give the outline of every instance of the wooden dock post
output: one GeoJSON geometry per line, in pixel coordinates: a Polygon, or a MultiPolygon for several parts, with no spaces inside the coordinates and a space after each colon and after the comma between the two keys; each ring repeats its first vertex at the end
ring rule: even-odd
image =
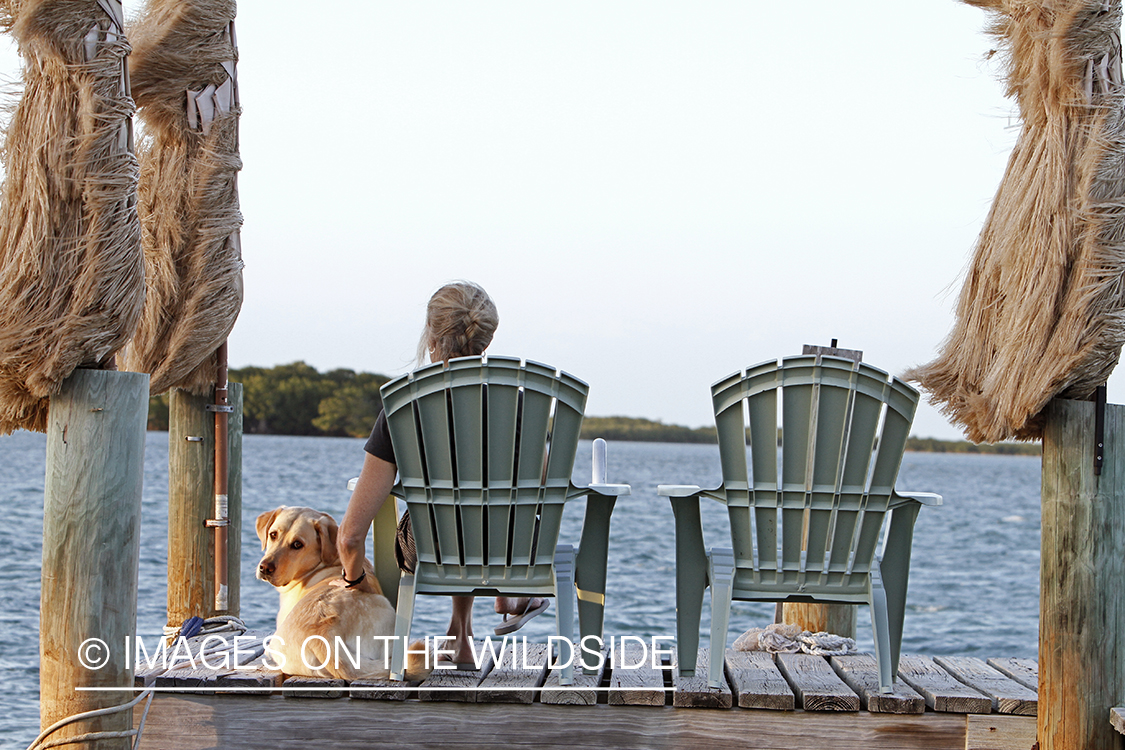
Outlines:
{"type": "Polygon", "coordinates": [[[1125,572],[1125,442],[1125,406],[1107,405],[1105,417],[1105,458],[1100,477],[1094,474],[1095,403],[1056,399],[1049,404],[1043,440],[1041,578],[1039,648],[1038,740],[1040,750],[1095,750],[1120,748],[1120,737],[1110,724],[1110,709],[1125,702],[1125,596],[1121,595],[1125,572]]]}
{"type": "Polygon", "coordinates": [[[858,606],[846,604],[785,603],[783,607],[783,622],[797,625],[803,629],[814,633],[822,631],[854,639],[856,635],[858,606]]]}
{"type": "MultiPolygon", "coordinates": [[[[50,399],[47,436],[40,627],[40,710],[43,729],[70,715],[128,703],[133,693],[78,691],[79,687],[132,687],[134,674],[126,655],[126,638],[135,636],[136,624],[141,500],[149,380],[148,374],[78,369],[65,381],[61,392],[50,399]]],[[[127,731],[133,727],[131,710],[65,726],[49,738],[58,739],[93,732],[127,731]]],[[[129,738],[98,741],[85,747],[121,749],[131,747],[129,738]]]]}
{"type": "Polygon", "coordinates": [[[214,450],[215,438],[214,413],[206,408],[213,400],[208,396],[195,396],[179,389],[171,390],[169,400],[169,453],[168,588],[167,610],[168,624],[174,628],[193,615],[206,618],[218,615],[238,616],[242,516],[241,499],[242,384],[229,383],[229,402],[233,409],[229,416],[228,510],[230,521],[228,537],[228,608],[220,611],[215,608],[214,553],[214,532],[204,524],[214,516],[214,450]]]}

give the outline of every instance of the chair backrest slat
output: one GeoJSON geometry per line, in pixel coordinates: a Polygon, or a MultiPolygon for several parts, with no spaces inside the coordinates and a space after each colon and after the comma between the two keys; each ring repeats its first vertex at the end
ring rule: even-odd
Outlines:
{"type": "MultiPolygon", "coordinates": [[[[475,384],[454,389],[449,392],[451,404],[452,426],[455,435],[485,435],[483,427],[483,385],[475,384]]],[[[459,488],[478,488],[484,485],[484,440],[461,440],[454,447],[456,454],[456,483],[459,488]]]]}
{"type": "Polygon", "coordinates": [[[881,441],[888,449],[879,451],[871,479],[872,486],[892,490],[900,467],[903,451],[899,446],[905,446],[909,434],[913,413],[913,407],[916,403],[916,396],[908,385],[900,381],[891,384],[887,398],[887,408],[881,435],[881,441]]]}

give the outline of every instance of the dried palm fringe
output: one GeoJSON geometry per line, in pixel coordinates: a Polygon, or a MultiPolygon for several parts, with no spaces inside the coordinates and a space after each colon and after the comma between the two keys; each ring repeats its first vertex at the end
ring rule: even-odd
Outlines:
{"type": "Polygon", "coordinates": [[[935,361],[904,374],[930,391],[930,400],[964,428],[970,440],[993,442],[1007,438],[1034,439],[1042,435],[1041,413],[1052,397],[1086,398],[1107,379],[1118,360],[1125,335],[1125,124],[1121,69],[1121,3],[1092,0],[964,0],[994,13],[993,32],[1008,58],[1008,94],[1016,96],[1024,125],[980,238],[959,299],[956,323],[935,361]]]}
{"type": "Polygon", "coordinates": [[[76,368],[106,366],[132,335],[143,305],[144,285],[139,225],[135,201],[138,167],[131,150],[133,102],[128,96],[122,60],[130,51],[118,21],[107,12],[113,5],[82,0],[9,0],[0,3],[0,21],[18,42],[24,61],[24,90],[6,133],[3,155],[6,170],[0,216],[0,435],[18,428],[45,430],[48,398],[76,368]]]}
{"type": "Polygon", "coordinates": [[[126,369],[151,373],[150,391],[155,394],[177,386],[198,394],[210,393],[217,373],[214,352],[232,330],[243,300],[241,253],[237,236],[243,220],[238,206],[237,175],[239,168],[237,87],[232,75],[237,54],[233,33],[235,3],[229,0],[151,0],[129,34],[135,46],[130,61],[132,88],[146,132],[138,150],[141,169],[139,196],[148,291],[140,326],[127,352],[126,369]],[[206,109],[215,107],[212,120],[205,111],[190,112],[187,103],[206,109]]]}

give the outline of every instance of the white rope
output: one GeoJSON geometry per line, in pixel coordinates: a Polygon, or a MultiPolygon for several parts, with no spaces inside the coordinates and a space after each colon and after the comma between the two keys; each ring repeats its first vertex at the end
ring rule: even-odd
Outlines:
{"type": "Polygon", "coordinates": [[[758,635],[758,650],[762,650],[771,653],[797,653],[801,651],[801,644],[781,633],[765,631],[758,635]]]}
{"type": "Polygon", "coordinates": [[[41,750],[71,744],[107,739],[134,737],[132,746],[135,750],[138,746],[154,693],[152,690],[145,690],[129,703],[111,707],[79,713],[61,720],[44,730],[28,748],[28,750],[41,750]],[[76,722],[113,714],[131,709],[147,697],[147,702],[137,729],[109,732],[96,732],[54,740],[47,742],[46,738],[63,727],[76,722]]]}
{"type": "Polygon", "coordinates": [[[846,655],[858,652],[854,639],[822,632],[810,633],[793,624],[776,623],[763,628],[752,628],[738,638],[732,648],[743,651],[764,651],[770,653],[795,653],[802,652],[820,656],[846,655]]]}
{"type": "Polygon", "coordinates": [[[854,639],[828,633],[822,631],[815,633],[802,633],[797,639],[801,646],[801,650],[807,653],[820,656],[826,656],[845,655],[858,652],[854,639]]]}

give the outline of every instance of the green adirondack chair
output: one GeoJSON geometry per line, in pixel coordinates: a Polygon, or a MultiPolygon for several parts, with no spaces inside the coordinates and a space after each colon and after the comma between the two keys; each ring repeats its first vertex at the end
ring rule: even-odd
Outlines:
{"type": "MultiPolygon", "coordinates": [[[[407,502],[419,562],[413,575],[403,574],[399,581],[396,628],[391,670],[393,679],[403,679],[404,654],[416,595],[490,595],[556,597],[557,633],[572,643],[577,588],[580,636],[602,635],[609,521],[616,498],[630,493],[629,485],[598,484],[574,487],[571,477],[588,390],[587,384],[548,365],[506,357],[466,357],[424,367],[384,384],[381,391],[400,477],[392,493],[407,502]],[[586,513],[579,547],[556,544],[565,502],[586,496],[586,513]]],[[[560,672],[561,684],[573,683],[572,664],[560,672]]]]}
{"type": "Polygon", "coordinates": [[[869,604],[871,611],[881,692],[891,692],[899,658],[914,523],[921,505],[941,505],[941,496],[929,493],[897,493],[894,486],[919,394],[906,383],[874,367],[847,359],[815,355],[767,362],[733,374],[714,384],[711,389],[719,441],[723,483],[714,491],[693,486],[661,485],[657,493],[672,500],[676,530],[678,663],[681,675],[694,676],[704,589],[711,586],[712,616],[708,680],[712,688],[721,685],[731,600],[869,604]],[[698,501],[705,496],[727,505],[733,548],[704,549],[698,501]],[[883,554],[876,554],[881,531],[889,516],[883,554]]]}

